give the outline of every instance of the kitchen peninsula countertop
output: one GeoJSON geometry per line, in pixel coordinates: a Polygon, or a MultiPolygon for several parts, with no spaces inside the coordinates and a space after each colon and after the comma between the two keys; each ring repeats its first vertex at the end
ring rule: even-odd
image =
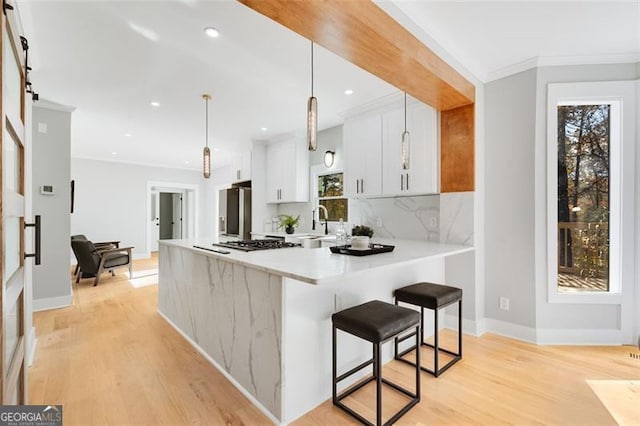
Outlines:
{"type": "Polygon", "coordinates": [[[331,253],[329,248],[287,248],[246,252],[211,245],[216,241],[211,239],[201,240],[161,240],[159,244],[164,244],[181,247],[202,254],[267,272],[311,284],[319,285],[333,280],[383,267],[407,265],[427,259],[454,255],[472,251],[475,247],[469,246],[421,241],[374,239],[374,243],[394,245],[394,252],[363,256],[353,256],[331,253]],[[194,245],[229,251],[229,254],[225,254],[194,248],[194,245]]]}

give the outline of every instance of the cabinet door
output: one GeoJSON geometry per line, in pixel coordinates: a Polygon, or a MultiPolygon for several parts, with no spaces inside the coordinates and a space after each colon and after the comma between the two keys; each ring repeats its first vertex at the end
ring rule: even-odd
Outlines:
{"type": "Polygon", "coordinates": [[[282,178],[282,169],[280,160],[282,153],[284,150],[281,143],[268,145],[266,152],[266,159],[267,163],[266,168],[266,186],[267,196],[266,198],[268,203],[275,203],[279,202],[282,178]]]}
{"type": "Polygon", "coordinates": [[[346,186],[347,196],[352,197],[373,196],[381,194],[382,184],[381,172],[382,150],[382,120],[380,114],[371,114],[353,118],[346,121],[343,130],[343,135],[346,157],[346,186]]]}
{"type": "Polygon", "coordinates": [[[438,128],[437,111],[429,106],[422,104],[416,104],[408,108],[408,126],[411,133],[410,152],[410,166],[404,182],[404,194],[423,194],[438,193],[439,160],[438,149],[438,128]]]}
{"type": "Polygon", "coordinates": [[[235,183],[236,182],[246,181],[251,179],[251,156],[250,152],[245,152],[247,153],[238,154],[234,156],[231,162],[231,181],[235,183]]]}
{"type": "Polygon", "coordinates": [[[404,130],[404,108],[400,108],[387,112],[383,116],[383,188],[383,195],[405,195],[438,193],[438,183],[439,163],[437,145],[438,126],[437,119],[437,113],[432,107],[419,103],[408,106],[407,113],[407,129],[410,133],[409,153],[409,169],[402,168],[402,134],[404,130]]]}
{"type": "MultiPolygon", "coordinates": [[[[383,154],[382,179],[382,191],[384,195],[402,195],[406,189],[405,183],[406,175],[409,171],[402,168],[401,160],[402,144],[402,134],[404,130],[404,109],[396,109],[383,114],[383,145],[382,150],[383,154]]],[[[419,160],[411,155],[410,160],[410,166],[415,168],[415,162],[419,160]]],[[[414,142],[413,137],[413,133],[411,142],[414,142]]],[[[410,147],[416,144],[411,143],[410,147]]]]}
{"type": "Polygon", "coordinates": [[[279,202],[293,202],[297,201],[297,190],[296,171],[297,167],[296,160],[296,147],[294,141],[288,141],[280,143],[278,161],[273,165],[278,169],[280,196],[279,202]]]}

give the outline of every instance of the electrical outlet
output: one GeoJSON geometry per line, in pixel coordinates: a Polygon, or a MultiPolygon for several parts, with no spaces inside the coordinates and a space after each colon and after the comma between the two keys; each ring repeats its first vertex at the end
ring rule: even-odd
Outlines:
{"type": "Polygon", "coordinates": [[[383,225],[382,220],[381,218],[377,218],[376,221],[376,226],[378,227],[382,227],[383,225]]]}
{"type": "Polygon", "coordinates": [[[499,302],[499,306],[500,310],[509,311],[510,307],[510,299],[506,297],[500,297],[499,302]]]}
{"type": "Polygon", "coordinates": [[[432,228],[436,228],[438,226],[437,223],[437,218],[436,216],[432,216],[429,221],[429,226],[432,228]]]}

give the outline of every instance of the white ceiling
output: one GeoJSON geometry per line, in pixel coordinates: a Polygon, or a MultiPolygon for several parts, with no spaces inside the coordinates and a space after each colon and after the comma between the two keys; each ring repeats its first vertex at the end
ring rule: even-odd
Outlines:
{"type": "MultiPolygon", "coordinates": [[[[200,94],[210,92],[210,144],[214,149],[214,168],[228,163],[232,153],[249,149],[251,139],[264,139],[287,132],[304,130],[306,102],[310,91],[310,42],[235,1],[185,0],[163,1],[94,1],[20,0],[19,8],[31,49],[33,87],[45,99],[76,107],[72,120],[72,156],[198,169],[204,140],[204,103],[200,94]],[[214,25],[222,35],[216,39],[207,38],[202,29],[214,25]],[[160,101],[160,107],[151,107],[150,101],[160,101]]],[[[482,82],[517,69],[512,67],[535,58],[564,58],[565,63],[626,62],[640,57],[640,0],[628,1],[432,1],[376,0],[391,15],[422,39],[436,42],[454,59],[482,82]]],[[[315,93],[319,101],[320,129],[340,124],[343,112],[399,91],[320,47],[315,48],[315,93]],[[348,87],[356,92],[349,97],[343,93],[348,87]]]]}
{"type": "MultiPolygon", "coordinates": [[[[76,107],[72,117],[72,156],[199,169],[205,138],[205,104],[200,94],[211,93],[209,145],[213,148],[213,168],[229,162],[231,153],[249,150],[251,139],[264,139],[292,131],[305,131],[307,99],[310,95],[310,42],[289,30],[235,1],[53,1],[19,2],[20,12],[29,41],[33,68],[31,80],[41,98],[76,107]],[[202,30],[208,26],[216,27],[221,35],[216,40],[206,36],[202,30]],[[160,101],[160,107],[151,107],[150,101],[160,101]]],[[[340,114],[347,110],[397,92],[395,88],[316,45],[315,50],[315,94],[318,99],[319,129],[331,127],[342,122],[340,114]],[[350,88],[356,92],[349,97],[343,93],[350,88]]]]}
{"type": "Polygon", "coordinates": [[[393,3],[423,31],[483,82],[516,70],[521,63],[539,59],[538,63],[563,64],[630,62],[640,61],[640,0],[606,1],[551,1],[547,0],[529,1],[482,1],[478,0],[456,1],[417,1],[397,0],[393,3]]]}

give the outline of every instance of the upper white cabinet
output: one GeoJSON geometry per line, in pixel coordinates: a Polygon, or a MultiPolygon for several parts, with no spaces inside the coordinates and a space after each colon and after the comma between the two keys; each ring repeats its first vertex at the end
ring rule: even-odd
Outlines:
{"type": "Polygon", "coordinates": [[[309,202],[309,156],[305,141],[301,138],[289,137],[277,141],[273,141],[268,144],[266,151],[266,179],[267,203],[309,202]]]}
{"type": "Polygon", "coordinates": [[[383,126],[382,151],[383,155],[382,170],[383,181],[382,186],[382,193],[389,196],[402,195],[430,194],[439,192],[438,178],[439,174],[438,131],[437,111],[429,106],[416,102],[407,106],[407,129],[410,134],[408,169],[403,168],[402,159],[402,134],[404,130],[404,108],[390,110],[382,115],[383,126]]]}
{"type": "Polygon", "coordinates": [[[251,152],[244,152],[246,153],[239,154],[233,157],[231,163],[231,181],[234,183],[244,181],[251,180],[251,152]]]}
{"type": "Polygon", "coordinates": [[[378,196],[382,193],[382,177],[381,173],[382,151],[382,118],[380,114],[366,114],[347,119],[344,124],[343,131],[343,141],[346,158],[346,190],[347,196],[352,198],[378,196]]]}

